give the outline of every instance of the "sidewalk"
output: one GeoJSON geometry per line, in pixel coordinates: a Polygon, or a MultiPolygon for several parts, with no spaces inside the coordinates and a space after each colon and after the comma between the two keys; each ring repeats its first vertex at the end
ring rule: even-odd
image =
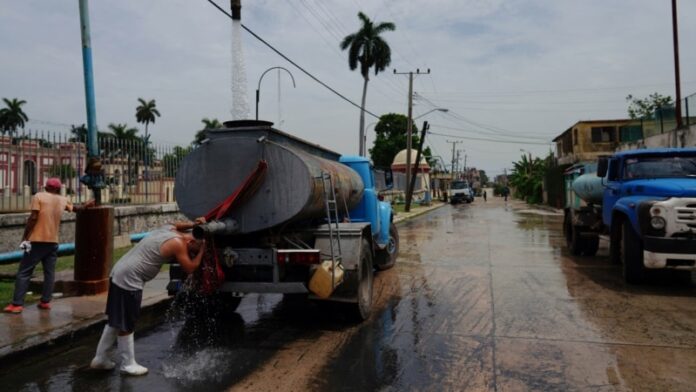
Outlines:
{"type": "MultiPolygon", "coordinates": [[[[99,328],[106,319],[104,313],[106,302],[106,293],[94,296],[88,296],[61,298],[52,301],[52,309],[48,311],[38,309],[35,304],[28,305],[21,314],[0,313],[0,363],[17,354],[35,350],[60,342],[70,341],[88,332],[92,329],[99,328]]],[[[161,272],[156,278],[146,284],[142,300],[142,313],[146,313],[159,305],[165,304],[170,299],[165,289],[169,279],[168,272],[161,272]]]]}
{"type": "Polygon", "coordinates": [[[395,215],[393,222],[396,224],[409,219],[426,213],[441,207],[447,204],[447,203],[439,201],[433,201],[430,206],[419,206],[413,205],[410,212],[400,212],[395,215]]]}
{"type": "MultiPolygon", "coordinates": [[[[104,312],[106,301],[106,293],[94,296],[87,296],[59,298],[52,301],[52,309],[48,311],[39,310],[35,304],[29,304],[21,314],[0,313],[0,363],[11,361],[14,357],[55,345],[67,343],[94,332],[98,332],[106,319],[104,312]]],[[[156,312],[171,301],[165,289],[169,279],[168,272],[160,272],[156,278],[146,284],[143,294],[141,318],[150,312],[156,312]]],[[[409,213],[400,212],[395,217],[393,222],[398,223],[441,207],[447,204],[436,201],[430,206],[414,206],[409,213]]]]}

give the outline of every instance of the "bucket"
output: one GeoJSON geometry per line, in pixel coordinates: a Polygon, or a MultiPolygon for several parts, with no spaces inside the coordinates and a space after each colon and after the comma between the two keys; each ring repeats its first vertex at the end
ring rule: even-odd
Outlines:
{"type": "Polygon", "coordinates": [[[325,260],[316,270],[312,276],[309,283],[309,290],[314,293],[317,297],[326,299],[330,297],[335,287],[342,283],[344,272],[343,266],[338,263],[335,264],[336,268],[332,268],[332,260],[325,260]],[[332,282],[332,269],[333,269],[333,285],[332,282]]]}

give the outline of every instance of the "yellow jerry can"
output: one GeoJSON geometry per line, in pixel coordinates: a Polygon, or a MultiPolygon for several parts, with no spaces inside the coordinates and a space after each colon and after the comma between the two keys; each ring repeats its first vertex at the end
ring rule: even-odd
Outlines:
{"type": "Polygon", "coordinates": [[[309,285],[309,290],[320,298],[329,298],[335,288],[342,283],[344,274],[343,266],[339,263],[335,263],[335,268],[332,268],[332,260],[325,260],[315,271],[310,280],[309,285]],[[332,274],[333,276],[333,285],[332,282],[332,274]]]}

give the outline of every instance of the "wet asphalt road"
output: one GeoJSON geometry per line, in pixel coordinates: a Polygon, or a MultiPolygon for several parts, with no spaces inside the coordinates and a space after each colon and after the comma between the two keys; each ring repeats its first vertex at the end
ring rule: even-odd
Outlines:
{"type": "Polygon", "coordinates": [[[605,246],[594,258],[570,257],[562,245],[561,216],[530,209],[515,201],[506,206],[499,198],[484,203],[479,199],[472,205],[447,206],[400,225],[401,253],[395,268],[375,275],[375,311],[371,319],[360,325],[349,324],[335,308],[283,301],[281,296],[249,296],[242,301],[238,314],[219,320],[167,321],[137,336],[136,356],[152,372],[141,378],[122,377],[116,372],[94,372],[87,369],[98,337],[85,338],[69,351],[46,359],[38,355],[22,363],[0,370],[1,390],[51,391],[130,390],[136,391],[197,390],[301,391],[446,390],[522,391],[527,390],[674,390],[693,391],[696,387],[696,284],[689,274],[660,274],[649,284],[637,288],[623,284],[619,267],[610,264],[605,246]]]}

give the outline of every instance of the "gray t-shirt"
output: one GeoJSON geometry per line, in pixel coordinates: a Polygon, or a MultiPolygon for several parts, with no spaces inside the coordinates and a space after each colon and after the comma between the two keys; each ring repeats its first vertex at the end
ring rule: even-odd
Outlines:
{"type": "Polygon", "coordinates": [[[162,265],[170,260],[170,258],[163,257],[160,252],[161,245],[168,240],[179,236],[176,231],[171,230],[173,226],[163,226],[152,231],[133,248],[126,253],[116,264],[113,268],[110,275],[112,282],[121,288],[127,290],[142,290],[145,282],[152,280],[159,272],[162,265]]]}

